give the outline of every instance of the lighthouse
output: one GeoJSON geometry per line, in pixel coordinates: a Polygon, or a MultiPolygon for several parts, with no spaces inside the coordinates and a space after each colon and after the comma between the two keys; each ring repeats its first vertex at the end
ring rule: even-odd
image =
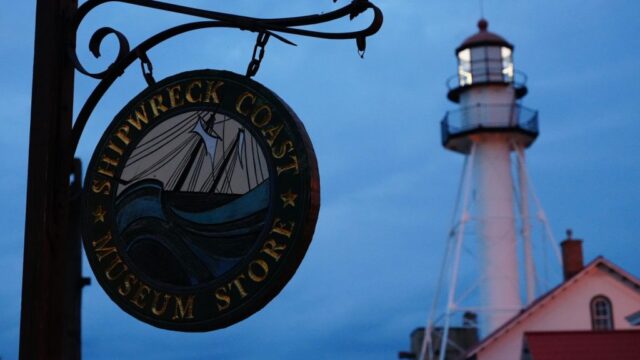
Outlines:
{"type": "Polygon", "coordinates": [[[478,31],[463,41],[455,50],[457,73],[448,79],[447,98],[457,106],[446,113],[441,122],[441,140],[444,148],[463,156],[464,164],[451,226],[447,234],[446,250],[427,323],[423,331],[414,333],[421,344],[414,352],[420,360],[443,360],[457,358],[480,340],[506,324],[537,298],[553,281],[547,257],[547,248],[560,262],[560,254],[544,211],[532,188],[525,163],[525,152],[538,137],[538,112],[521,105],[522,100],[527,94],[526,75],[517,69],[513,61],[514,46],[501,36],[489,31],[489,23],[482,18],[478,23],[478,31]],[[533,246],[534,233],[539,241],[533,246]]]}
{"type": "MultiPolygon", "coordinates": [[[[514,46],[500,36],[488,30],[489,23],[483,19],[478,22],[478,32],[467,38],[455,51],[457,62],[457,74],[449,79],[448,99],[457,105],[456,109],[446,113],[441,123],[443,147],[466,156],[463,178],[467,180],[463,192],[463,210],[460,227],[455,230],[462,236],[465,221],[475,220],[478,255],[480,264],[478,290],[480,326],[485,333],[493,331],[520,311],[525,303],[535,297],[535,272],[531,252],[526,174],[524,166],[524,150],[532,145],[538,134],[537,112],[524,107],[519,103],[527,93],[524,74],[515,70],[513,59],[514,46]],[[470,201],[475,205],[472,212],[468,210],[470,201]],[[526,299],[521,299],[521,291],[526,294],[526,299]],[[518,252],[519,248],[523,249],[523,257],[518,252]],[[518,264],[524,259],[522,269],[518,264]],[[520,246],[517,239],[523,239],[520,246]]],[[[459,261],[457,257],[454,261],[453,278],[454,285],[459,261]]],[[[449,306],[454,301],[450,295],[449,306]]]]}

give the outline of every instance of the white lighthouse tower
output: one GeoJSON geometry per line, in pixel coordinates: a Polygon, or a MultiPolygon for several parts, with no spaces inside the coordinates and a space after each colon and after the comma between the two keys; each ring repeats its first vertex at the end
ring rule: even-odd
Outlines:
{"type": "Polygon", "coordinates": [[[477,209],[474,215],[478,221],[482,283],[479,287],[482,307],[486,315],[482,317],[485,329],[493,330],[517,313],[521,308],[516,233],[516,224],[511,157],[511,153],[530,146],[538,134],[535,112],[526,111],[516,102],[527,93],[525,85],[514,82],[513,46],[500,36],[488,31],[488,22],[483,19],[478,22],[479,32],[465,40],[456,50],[458,62],[457,85],[449,91],[448,98],[459,105],[459,110],[448,112],[442,124],[443,145],[448,149],[470,156],[473,187],[477,209]]]}
{"type": "MultiPolygon", "coordinates": [[[[433,359],[436,352],[442,360],[447,352],[452,318],[457,313],[465,313],[465,320],[476,319],[474,313],[479,315],[478,327],[485,336],[499,327],[515,315],[536,297],[536,273],[532,253],[529,199],[537,200],[530,190],[524,159],[524,150],[532,145],[538,135],[538,112],[521,106],[520,101],[527,93],[525,74],[515,71],[513,60],[514,46],[498,35],[488,31],[488,22],[483,19],[478,22],[478,32],[466,39],[455,51],[458,64],[457,75],[449,79],[448,99],[458,105],[457,109],[447,112],[441,124],[443,146],[447,149],[465,155],[465,164],[460,187],[458,209],[451,228],[444,264],[425,336],[420,359],[433,359]],[[460,273],[467,269],[461,267],[461,255],[465,249],[465,231],[472,232],[476,239],[473,252],[478,261],[478,268],[471,271],[476,278],[475,284],[461,290],[460,273]],[[446,311],[438,313],[439,299],[443,295],[446,311]],[[474,306],[467,306],[471,297],[474,306]]],[[[550,241],[554,243],[543,212],[537,202],[537,215],[550,241]]]]}

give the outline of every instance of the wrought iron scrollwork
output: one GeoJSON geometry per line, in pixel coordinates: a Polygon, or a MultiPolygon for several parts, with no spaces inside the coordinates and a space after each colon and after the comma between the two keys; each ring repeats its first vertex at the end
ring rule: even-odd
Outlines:
{"type": "MultiPolygon", "coordinates": [[[[365,51],[365,38],[377,32],[382,24],[382,11],[367,0],[353,0],[350,4],[329,13],[298,17],[266,19],[241,16],[194,8],[152,0],[89,0],[79,7],[72,21],[72,32],[76,33],[83,20],[90,11],[102,4],[110,2],[126,3],[144,7],[198,17],[210,20],[209,26],[200,26],[196,28],[211,27],[227,27],[272,35],[282,41],[292,45],[293,43],[274,33],[283,33],[327,39],[356,39],[359,52],[365,51]],[[305,29],[300,29],[299,27],[319,24],[328,22],[348,16],[351,20],[370,9],[374,12],[373,20],[367,28],[358,31],[338,33],[316,31],[305,29]]],[[[100,56],[100,45],[107,35],[116,35],[119,45],[119,51],[112,65],[123,60],[130,51],[129,41],[121,32],[109,27],[104,27],[97,30],[91,38],[89,46],[90,51],[96,58],[100,56]]],[[[109,69],[95,73],[90,72],[83,67],[77,56],[75,49],[75,44],[71,44],[72,56],[77,70],[88,76],[100,79],[105,77],[109,69]]],[[[152,40],[165,32],[151,36],[148,40],[152,40]]],[[[151,41],[152,46],[157,45],[156,41],[151,41]]],[[[176,33],[171,36],[179,35],[176,33]]]]}
{"type": "Polygon", "coordinates": [[[368,0],[352,0],[350,4],[328,13],[296,17],[266,19],[242,16],[200,9],[153,0],[89,0],[78,8],[71,22],[71,31],[73,42],[69,44],[69,54],[77,70],[83,74],[100,80],[80,111],[74,125],[72,135],[72,145],[74,152],[90,115],[98,102],[117,78],[136,60],[140,60],[144,78],[149,85],[154,82],[151,63],[146,55],[149,50],[167,39],[195,30],[209,28],[233,28],[258,33],[258,39],[246,76],[254,76],[258,69],[267,40],[272,37],[291,45],[296,45],[279,34],[287,34],[335,40],[355,39],[360,57],[364,54],[366,46],[366,37],[374,34],[381,28],[383,18],[381,10],[368,0]],[[89,49],[96,58],[101,56],[100,45],[107,36],[114,35],[117,39],[119,48],[115,59],[105,70],[97,72],[89,72],[78,59],[75,42],[76,34],[84,18],[95,8],[109,2],[116,2],[198,17],[206,20],[182,24],[160,32],[148,38],[132,49],[124,34],[110,27],[103,27],[95,31],[89,41],[89,49]],[[350,20],[369,10],[373,11],[373,18],[369,26],[361,30],[348,32],[324,32],[300,28],[302,27],[329,22],[348,16],[350,20]],[[263,43],[259,44],[261,38],[263,43]]]}

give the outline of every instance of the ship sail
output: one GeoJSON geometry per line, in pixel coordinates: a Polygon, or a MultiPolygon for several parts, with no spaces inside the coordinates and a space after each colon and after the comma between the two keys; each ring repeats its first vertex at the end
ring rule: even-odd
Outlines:
{"type": "Polygon", "coordinates": [[[203,141],[207,155],[209,155],[212,161],[215,157],[218,141],[221,140],[220,136],[214,132],[213,134],[209,134],[204,128],[204,119],[201,116],[194,127],[194,128],[190,131],[200,136],[203,141]]]}
{"type": "Polygon", "coordinates": [[[261,149],[255,138],[247,133],[245,128],[237,121],[223,114],[214,115],[209,111],[199,111],[182,114],[164,122],[152,130],[142,139],[129,158],[121,176],[122,181],[118,189],[119,194],[129,185],[137,181],[150,178],[160,181],[165,191],[236,194],[245,194],[266,180],[268,176],[266,161],[261,149]]]}

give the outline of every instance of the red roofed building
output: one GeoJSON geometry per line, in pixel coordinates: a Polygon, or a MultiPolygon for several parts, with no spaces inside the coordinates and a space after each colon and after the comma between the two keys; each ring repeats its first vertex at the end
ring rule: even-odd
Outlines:
{"type": "Polygon", "coordinates": [[[592,359],[632,359],[613,356],[613,346],[623,346],[623,349],[614,349],[627,354],[634,349],[638,350],[634,359],[640,359],[640,281],[603,257],[599,257],[583,267],[581,241],[569,239],[562,243],[565,281],[539,298],[468,351],[466,358],[475,360],[558,359],[587,359],[578,355],[559,357],[545,357],[556,348],[558,355],[567,351],[578,351],[574,348],[580,339],[591,343],[583,343],[584,349],[607,346],[594,353],[602,355],[592,359]],[[522,358],[524,341],[528,347],[531,358],[522,358]],[[636,344],[631,348],[627,347],[633,342],[636,344]]]}
{"type": "MultiPolygon", "coordinates": [[[[471,346],[466,345],[466,355],[460,357],[460,352],[447,348],[446,360],[592,360],[640,360],[640,280],[601,256],[583,266],[581,241],[570,238],[562,242],[564,282],[547,292],[476,344],[471,346]]],[[[412,348],[410,352],[400,352],[400,358],[417,359],[425,330],[421,327],[412,333],[412,348]]],[[[437,339],[440,330],[436,329],[434,335],[437,339]]],[[[436,354],[441,350],[436,347],[436,354]]]]}

